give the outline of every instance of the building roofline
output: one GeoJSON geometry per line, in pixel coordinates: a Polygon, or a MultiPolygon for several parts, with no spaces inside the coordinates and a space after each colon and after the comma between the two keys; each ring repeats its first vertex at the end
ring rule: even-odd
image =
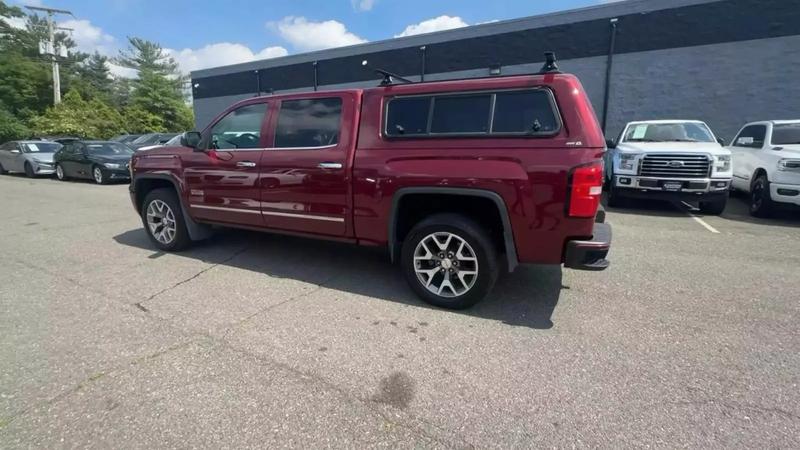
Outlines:
{"type": "Polygon", "coordinates": [[[693,5],[718,2],[723,0],[627,0],[525,17],[472,25],[466,27],[423,34],[382,40],[297,54],[230,65],[191,71],[190,75],[192,79],[246,71],[263,69],[301,63],[310,63],[315,61],[374,52],[427,45],[466,38],[478,37],[522,30],[553,26],[576,22],[606,18],[610,19],[617,16],[642,13],[693,5]]]}

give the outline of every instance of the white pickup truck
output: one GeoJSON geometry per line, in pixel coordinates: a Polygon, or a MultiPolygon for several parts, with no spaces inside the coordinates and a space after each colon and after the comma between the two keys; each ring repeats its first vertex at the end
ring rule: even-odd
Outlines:
{"type": "Polygon", "coordinates": [[[786,205],[800,206],[800,119],[789,121],[769,121],[749,123],[741,129],[729,147],[733,157],[733,188],[750,194],[750,214],[759,217],[768,216],[777,206],[786,205]]]}
{"type": "Polygon", "coordinates": [[[648,198],[678,201],[697,202],[701,211],[707,214],[722,214],[728,198],[732,174],[731,165],[731,154],[714,135],[704,122],[691,120],[654,120],[630,122],[625,126],[618,140],[607,140],[606,177],[609,207],[621,206],[627,198],[648,198]]]}

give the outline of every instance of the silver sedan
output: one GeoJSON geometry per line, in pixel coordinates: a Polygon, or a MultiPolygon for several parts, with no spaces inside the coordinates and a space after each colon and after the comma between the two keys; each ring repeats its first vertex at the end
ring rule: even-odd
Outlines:
{"type": "Polygon", "coordinates": [[[8,172],[23,172],[29,177],[41,175],[51,175],[55,172],[53,160],[54,154],[63,146],[57,142],[43,141],[11,141],[0,146],[0,174],[4,174],[8,172]]]}

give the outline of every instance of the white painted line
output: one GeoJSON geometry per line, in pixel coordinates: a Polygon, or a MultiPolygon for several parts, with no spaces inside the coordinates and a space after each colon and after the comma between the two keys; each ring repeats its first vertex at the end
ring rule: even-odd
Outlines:
{"type": "Polygon", "coordinates": [[[684,210],[688,216],[689,216],[712,233],[719,234],[720,232],[715,228],[709,224],[699,217],[691,213],[690,210],[692,206],[685,202],[681,202],[687,209],[684,210]]]}

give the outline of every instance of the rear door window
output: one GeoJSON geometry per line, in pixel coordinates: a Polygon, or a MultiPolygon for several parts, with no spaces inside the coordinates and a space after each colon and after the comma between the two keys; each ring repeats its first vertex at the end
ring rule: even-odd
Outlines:
{"type": "Polygon", "coordinates": [[[281,102],[275,134],[275,148],[308,148],[334,146],[338,143],[341,125],[342,99],[338,97],[324,98],[285,100],[281,102]]]}

